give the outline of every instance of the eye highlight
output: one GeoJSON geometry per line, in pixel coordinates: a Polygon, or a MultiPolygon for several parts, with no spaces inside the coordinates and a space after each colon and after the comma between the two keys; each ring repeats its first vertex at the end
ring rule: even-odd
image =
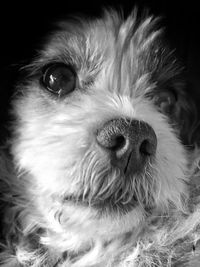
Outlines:
{"type": "Polygon", "coordinates": [[[43,74],[41,80],[43,86],[50,92],[60,97],[66,95],[70,93],[75,89],[77,77],[75,72],[72,68],[72,67],[63,63],[52,63],[44,68],[43,70],[43,74]]]}

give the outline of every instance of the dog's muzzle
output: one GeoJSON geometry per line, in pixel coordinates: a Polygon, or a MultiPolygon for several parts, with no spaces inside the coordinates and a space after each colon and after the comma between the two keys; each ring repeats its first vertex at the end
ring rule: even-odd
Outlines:
{"type": "Polygon", "coordinates": [[[105,150],[109,155],[112,166],[119,168],[122,173],[126,176],[137,174],[141,173],[149,159],[156,155],[157,142],[157,138],[155,133],[151,126],[145,122],[137,120],[134,120],[119,118],[113,119],[105,123],[97,132],[97,137],[96,135],[97,142],[101,148],[105,150]]]}
{"type": "Polygon", "coordinates": [[[133,120],[121,118],[117,118],[106,122],[103,126],[98,129],[96,133],[96,142],[108,159],[107,165],[108,167],[106,170],[106,166],[101,169],[97,168],[97,164],[92,165],[87,163],[86,167],[82,168],[83,182],[79,191],[78,194],[66,196],[65,200],[69,202],[89,206],[98,210],[102,213],[106,210],[110,212],[115,211],[125,213],[130,211],[140,203],[145,209],[151,207],[154,203],[152,192],[155,186],[150,162],[152,163],[155,157],[157,145],[157,138],[155,133],[151,126],[145,122],[137,120],[133,120]]]}

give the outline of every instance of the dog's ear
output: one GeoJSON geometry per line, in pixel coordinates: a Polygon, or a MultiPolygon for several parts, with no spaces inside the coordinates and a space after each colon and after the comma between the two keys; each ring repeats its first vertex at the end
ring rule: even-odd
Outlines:
{"type": "Polygon", "coordinates": [[[181,106],[180,104],[180,110],[178,116],[180,128],[180,137],[183,144],[193,147],[197,141],[198,120],[198,119],[196,106],[190,96],[187,95],[187,99],[185,102],[184,99],[181,106]]]}
{"type": "Polygon", "coordinates": [[[199,124],[197,108],[194,100],[194,96],[192,96],[189,84],[185,83],[175,83],[174,86],[177,96],[177,101],[175,107],[174,114],[172,114],[172,121],[174,121],[177,130],[178,130],[180,138],[183,144],[189,147],[193,148],[193,147],[198,141],[198,136],[197,134],[199,130],[199,124]]]}
{"type": "Polygon", "coordinates": [[[180,108],[179,115],[178,120],[179,118],[180,131],[180,135],[181,139],[185,145],[187,145],[192,148],[198,144],[199,144],[200,140],[199,135],[200,129],[200,125],[199,114],[196,101],[195,96],[196,95],[192,94],[191,85],[186,83],[184,91],[180,96],[180,102],[179,104],[180,108]]]}
{"type": "Polygon", "coordinates": [[[200,128],[198,124],[198,114],[195,102],[191,95],[187,89],[187,85],[181,80],[172,80],[165,83],[158,84],[157,88],[153,92],[151,97],[159,112],[165,115],[169,120],[169,122],[175,130],[183,144],[192,148],[197,141],[197,132],[200,128]]]}

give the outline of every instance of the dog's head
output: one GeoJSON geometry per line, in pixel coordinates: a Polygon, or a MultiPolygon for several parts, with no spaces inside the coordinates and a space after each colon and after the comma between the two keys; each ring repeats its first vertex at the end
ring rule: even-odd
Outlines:
{"type": "MultiPolygon", "coordinates": [[[[138,21],[134,13],[125,20],[115,12],[105,12],[102,19],[93,20],[75,19],[61,25],[61,30],[52,35],[40,55],[31,65],[30,75],[25,83],[19,87],[18,94],[14,102],[14,111],[18,116],[12,148],[17,166],[26,173],[25,178],[29,186],[30,200],[34,202],[37,218],[41,217],[40,223],[57,232],[74,231],[86,237],[96,235],[112,236],[118,233],[126,232],[137,226],[145,216],[153,210],[167,210],[170,205],[182,209],[182,198],[187,194],[186,190],[187,156],[181,139],[189,129],[186,118],[188,108],[180,75],[181,71],[173,54],[162,40],[162,32],[157,26],[157,19],[150,17],[138,21]]],[[[76,242],[80,241],[79,235],[76,242]]]]}

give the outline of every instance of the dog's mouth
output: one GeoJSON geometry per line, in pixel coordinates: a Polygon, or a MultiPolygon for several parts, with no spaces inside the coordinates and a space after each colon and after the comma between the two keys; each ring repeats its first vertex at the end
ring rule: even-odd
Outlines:
{"type": "MultiPolygon", "coordinates": [[[[131,175],[127,176],[115,169],[115,170],[110,173],[108,172],[101,176],[97,174],[93,179],[83,179],[83,183],[81,183],[77,188],[76,193],[66,194],[64,198],[64,202],[76,206],[84,206],[89,208],[94,209],[101,213],[116,213],[125,214],[129,212],[138,207],[145,211],[150,210],[155,205],[154,192],[156,191],[155,184],[155,180],[151,178],[153,176],[150,166],[145,169],[149,171],[138,175],[133,176],[131,175]]],[[[129,165],[129,160],[126,164],[129,165]]],[[[87,176],[83,176],[84,178],[87,176]]]]}
{"type": "Polygon", "coordinates": [[[127,213],[129,212],[138,206],[139,203],[137,198],[134,194],[130,199],[129,197],[129,201],[125,200],[122,199],[117,201],[111,195],[109,198],[105,199],[100,199],[90,200],[81,196],[69,195],[64,198],[64,201],[79,206],[79,205],[89,207],[97,210],[102,213],[109,212],[114,212],[114,213],[118,212],[123,213],[127,213]]]}

